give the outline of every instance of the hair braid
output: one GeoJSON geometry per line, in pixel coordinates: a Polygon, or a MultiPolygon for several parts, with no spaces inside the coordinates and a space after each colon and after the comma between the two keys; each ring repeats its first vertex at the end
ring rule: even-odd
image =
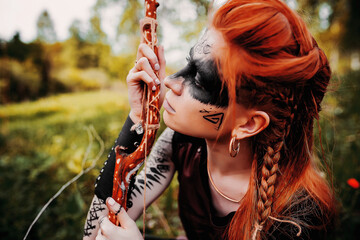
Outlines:
{"type": "Polygon", "coordinates": [[[294,93],[293,89],[287,88],[283,88],[279,91],[270,90],[266,89],[262,89],[262,92],[269,96],[274,105],[281,109],[282,115],[276,117],[278,118],[276,126],[275,124],[269,128],[270,132],[266,133],[272,136],[271,142],[262,144],[265,146],[266,151],[263,157],[263,162],[260,173],[261,179],[258,188],[257,211],[257,218],[255,226],[259,226],[257,230],[255,228],[253,238],[260,238],[260,234],[256,233],[267,225],[266,223],[272,213],[272,205],[275,200],[273,197],[275,192],[276,182],[279,170],[279,162],[281,158],[281,152],[286,152],[283,149],[286,139],[290,132],[297,106],[294,100],[294,93]]]}
{"type": "Polygon", "coordinates": [[[269,217],[272,212],[273,196],[275,191],[275,187],[277,176],[279,169],[278,163],[280,159],[280,152],[284,144],[283,138],[279,138],[279,142],[275,143],[272,148],[272,146],[268,146],[265,154],[263,158],[263,164],[261,170],[261,177],[260,184],[258,189],[258,193],[257,208],[258,212],[257,223],[261,228],[265,226],[265,224],[269,217]]]}
{"type": "Polygon", "coordinates": [[[283,114],[284,112],[283,117],[285,121],[285,133],[283,138],[285,139],[288,137],[297,109],[297,104],[294,98],[294,89],[290,88],[281,88],[283,89],[279,92],[274,94],[269,93],[274,96],[273,97],[273,101],[279,105],[284,109],[283,114]]]}

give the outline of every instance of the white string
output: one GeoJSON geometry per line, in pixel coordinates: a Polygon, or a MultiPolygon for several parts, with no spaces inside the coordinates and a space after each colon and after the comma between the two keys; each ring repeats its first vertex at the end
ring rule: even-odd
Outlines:
{"type": "Polygon", "coordinates": [[[144,165],[145,163],[144,169],[145,173],[144,180],[144,199],[143,216],[143,237],[145,240],[145,226],[146,202],[146,190],[147,176],[146,172],[147,166],[147,155],[148,133],[149,115],[149,107],[150,93],[150,89],[148,88],[147,107],[146,117],[145,126],[145,135],[146,133],[145,140],[145,152],[144,165]]]}
{"type": "Polygon", "coordinates": [[[252,240],[255,240],[258,232],[261,231],[262,231],[263,227],[262,225],[259,225],[256,221],[255,225],[255,229],[252,236],[252,240]]]}
{"type": "MultiPolygon", "coordinates": [[[[302,230],[301,226],[297,223],[293,221],[289,220],[281,219],[279,219],[275,217],[269,216],[269,218],[275,221],[286,223],[292,224],[298,228],[298,233],[296,235],[298,238],[301,235],[302,231],[302,230]]],[[[252,240],[255,240],[258,232],[262,231],[263,227],[262,225],[259,225],[256,221],[255,225],[255,229],[252,236],[252,240]]]]}
{"type": "Polygon", "coordinates": [[[269,217],[269,218],[275,221],[288,223],[291,224],[292,224],[298,228],[298,232],[296,236],[300,237],[298,236],[300,236],[302,231],[301,226],[297,223],[293,221],[289,220],[284,220],[280,219],[270,216],[269,217]]]}

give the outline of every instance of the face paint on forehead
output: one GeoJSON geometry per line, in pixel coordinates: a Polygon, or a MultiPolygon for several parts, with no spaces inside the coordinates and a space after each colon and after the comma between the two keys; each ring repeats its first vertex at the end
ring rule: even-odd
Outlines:
{"type": "Polygon", "coordinates": [[[189,85],[189,91],[192,97],[197,100],[205,104],[213,105],[219,107],[228,107],[228,94],[227,87],[222,85],[222,82],[219,76],[216,64],[211,54],[212,45],[208,39],[206,32],[201,39],[190,51],[188,61],[188,65],[184,68],[178,72],[171,76],[171,78],[184,78],[183,84],[189,85]]]}
{"type": "Polygon", "coordinates": [[[198,42],[194,47],[194,49],[195,53],[200,54],[206,55],[211,53],[211,50],[213,43],[212,44],[209,40],[208,42],[208,30],[206,30],[204,34],[202,36],[198,42]]]}

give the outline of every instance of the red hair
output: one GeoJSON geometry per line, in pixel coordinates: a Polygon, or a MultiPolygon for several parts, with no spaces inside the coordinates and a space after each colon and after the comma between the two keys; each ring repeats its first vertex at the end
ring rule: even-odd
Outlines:
{"type": "Polygon", "coordinates": [[[279,0],[230,0],[217,10],[212,21],[212,26],[221,33],[225,41],[224,47],[218,51],[216,57],[220,74],[229,91],[230,107],[238,103],[248,108],[253,108],[267,112],[270,118],[270,123],[267,128],[252,139],[255,156],[253,162],[252,175],[248,190],[228,229],[227,235],[228,239],[250,239],[253,234],[258,238],[265,237],[267,231],[274,225],[273,217],[290,219],[304,226],[309,227],[306,222],[302,222],[288,209],[309,197],[315,203],[313,208],[307,211],[321,211],[321,225],[326,226],[335,212],[335,203],[332,190],[325,179],[321,177],[313,161],[313,120],[318,118],[321,102],[324,96],[331,74],[327,58],[307,29],[300,17],[279,0]],[[255,225],[261,228],[260,235],[255,229],[255,225]]]}

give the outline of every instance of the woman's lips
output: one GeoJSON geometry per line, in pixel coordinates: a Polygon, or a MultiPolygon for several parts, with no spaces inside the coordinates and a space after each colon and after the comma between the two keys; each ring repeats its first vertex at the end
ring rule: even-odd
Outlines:
{"type": "Polygon", "coordinates": [[[170,113],[175,113],[176,112],[169,103],[165,97],[165,99],[163,105],[164,109],[170,113]]]}

